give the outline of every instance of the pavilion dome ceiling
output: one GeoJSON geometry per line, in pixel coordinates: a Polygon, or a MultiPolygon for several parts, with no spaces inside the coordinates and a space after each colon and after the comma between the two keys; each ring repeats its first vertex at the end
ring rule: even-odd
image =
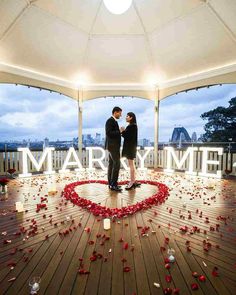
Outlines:
{"type": "Polygon", "coordinates": [[[236,0],[211,0],[207,1],[199,0],[134,0],[128,11],[121,15],[113,15],[106,8],[102,0],[0,0],[0,63],[6,64],[50,76],[56,77],[66,81],[75,81],[81,79],[85,76],[91,84],[134,83],[146,83],[151,79],[161,82],[228,65],[236,65],[236,0]]]}

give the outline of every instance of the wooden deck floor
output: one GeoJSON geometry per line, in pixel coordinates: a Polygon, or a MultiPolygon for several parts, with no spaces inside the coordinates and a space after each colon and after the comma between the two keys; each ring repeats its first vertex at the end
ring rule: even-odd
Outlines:
{"type": "MultiPolygon", "coordinates": [[[[60,193],[65,184],[75,181],[75,174],[48,176],[38,176],[23,180],[11,180],[7,200],[3,196],[0,203],[0,294],[11,294],[24,295],[30,293],[28,283],[30,278],[37,275],[41,276],[41,281],[39,294],[53,295],[58,294],[128,294],[163,294],[165,288],[179,288],[179,294],[217,294],[221,295],[236,294],[236,222],[235,218],[236,198],[236,180],[214,180],[214,189],[210,189],[208,180],[176,174],[171,176],[158,172],[150,171],[146,177],[167,184],[171,190],[168,200],[162,205],[112,223],[112,229],[104,232],[103,223],[100,219],[72,204],[61,199],[60,193]],[[175,252],[176,262],[171,265],[170,269],[166,269],[164,260],[167,255],[167,248],[174,248],[175,252]],[[23,213],[12,212],[15,201],[23,201],[27,212],[23,213]],[[36,204],[40,203],[40,197],[47,197],[47,210],[42,209],[36,214],[36,204]],[[58,191],[57,196],[45,196],[53,185],[58,191]],[[206,277],[206,281],[202,282],[192,276],[192,271],[206,277]],[[91,273],[84,275],[78,274],[79,267],[91,273]],[[188,226],[188,233],[181,233],[180,226],[188,226]],[[198,283],[199,290],[191,290],[191,283],[198,283]],[[151,228],[142,236],[142,230],[146,226],[151,228]],[[131,268],[130,272],[123,272],[124,265],[131,268]],[[72,216],[73,221],[66,222],[66,216],[72,216]],[[166,276],[171,276],[171,282],[166,282],[166,276]],[[124,243],[128,243],[128,249],[124,249],[124,243]],[[218,276],[211,274],[214,268],[218,276]],[[159,289],[154,283],[161,284],[159,289]],[[98,259],[91,261],[91,257],[98,259]]],[[[112,208],[134,203],[155,193],[155,187],[146,184],[132,192],[111,193],[106,186],[99,184],[90,184],[78,188],[81,195],[112,208]]]]}

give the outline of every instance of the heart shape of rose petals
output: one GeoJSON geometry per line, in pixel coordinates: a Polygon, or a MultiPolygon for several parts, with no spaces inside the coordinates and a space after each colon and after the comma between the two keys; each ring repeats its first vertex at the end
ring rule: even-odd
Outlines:
{"type": "MultiPolygon", "coordinates": [[[[155,181],[139,181],[139,183],[153,185],[157,187],[158,191],[157,193],[141,201],[131,205],[120,208],[111,208],[103,206],[84,198],[80,197],[75,190],[76,187],[82,185],[86,184],[97,183],[105,185],[109,185],[107,181],[99,180],[91,180],[89,181],[80,181],[76,182],[66,185],[62,193],[62,197],[70,201],[74,204],[79,206],[87,210],[92,213],[96,216],[100,216],[104,218],[109,218],[107,217],[116,218],[121,218],[126,216],[131,215],[139,211],[148,209],[155,205],[162,204],[167,198],[169,194],[169,190],[166,185],[155,181]]],[[[118,184],[123,186],[129,182],[125,181],[118,184]]]]}

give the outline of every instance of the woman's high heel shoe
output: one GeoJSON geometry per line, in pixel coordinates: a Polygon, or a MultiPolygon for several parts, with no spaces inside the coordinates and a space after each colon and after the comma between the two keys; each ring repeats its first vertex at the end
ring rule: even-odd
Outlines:
{"type": "Polygon", "coordinates": [[[135,188],[138,187],[142,186],[141,185],[141,183],[135,182],[134,184],[135,188]]]}
{"type": "Polygon", "coordinates": [[[126,188],[125,186],[125,190],[130,190],[134,188],[135,188],[135,183],[131,184],[132,185],[129,184],[126,188]]]}

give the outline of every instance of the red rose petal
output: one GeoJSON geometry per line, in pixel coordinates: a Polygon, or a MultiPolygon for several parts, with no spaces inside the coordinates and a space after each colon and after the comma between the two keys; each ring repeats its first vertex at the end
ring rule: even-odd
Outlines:
{"type": "Polygon", "coordinates": [[[165,278],[166,282],[169,283],[172,281],[172,276],[170,275],[166,275],[165,278]]]}
{"type": "Polygon", "coordinates": [[[167,258],[164,258],[164,260],[165,264],[166,264],[170,262],[169,258],[165,257],[167,258]]]}
{"type": "Polygon", "coordinates": [[[168,269],[170,269],[171,266],[168,262],[166,265],[165,263],[165,268],[168,269]]]}
{"type": "Polygon", "coordinates": [[[7,263],[7,266],[14,267],[16,266],[16,262],[12,261],[11,261],[7,263]]]}
{"type": "Polygon", "coordinates": [[[191,289],[194,290],[198,290],[199,289],[198,284],[194,283],[191,284],[191,289]]]}
{"type": "Polygon", "coordinates": [[[164,288],[163,292],[164,294],[165,295],[171,295],[172,293],[172,289],[170,288],[164,288]]]}
{"type": "Polygon", "coordinates": [[[86,275],[90,273],[90,272],[84,269],[79,269],[78,271],[80,275],[86,275]]]}
{"type": "Polygon", "coordinates": [[[124,243],[123,245],[123,249],[126,250],[127,250],[129,246],[128,243],[124,243]]]}
{"type": "Polygon", "coordinates": [[[178,295],[180,293],[180,289],[179,288],[175,288],[173,291],[173,295],[174,294],[178,295]]]}
{"type": "Polygon", "coordinates": [[[123,272],[130,272],[131,270],[132,269],[128,266],[126,266],[123,268],[123,272]]]}
{"type": "Polygon", "coordinates": [[[199,281],[204,282],[206,281],[206,277],[204,275],[200,275],[199,277],[199,281]]]}
{"type": "Polygon", "coordinates": [[[168,244],[169,242],[169,238],[167,237],[165,237],[165,244],[168,244]]]}
{"type": "Polygon", "coordinates": [[[212,275],[215,277],[218,277],[219,276],[218,267],[214,267],[212,271],[212,275]]]}
{"type": "Polygon", "coordinates": [[[186,246],[188,247],[186,248],[188,252],[191,252],[191,250],[190,246],[186,246]]]}
{"type": "Polygon", "coordinates": [[[95,255],[97,254],[93,255],[90,257],[90,261],[92,262],[97,260],[97,255],[95,255]]]}
{"type": "Polygon", "coordinates": [[[179,228],[182,233],[186,233],[188,231],[188,227],[186,226],[182,226],[179,228]]]}

